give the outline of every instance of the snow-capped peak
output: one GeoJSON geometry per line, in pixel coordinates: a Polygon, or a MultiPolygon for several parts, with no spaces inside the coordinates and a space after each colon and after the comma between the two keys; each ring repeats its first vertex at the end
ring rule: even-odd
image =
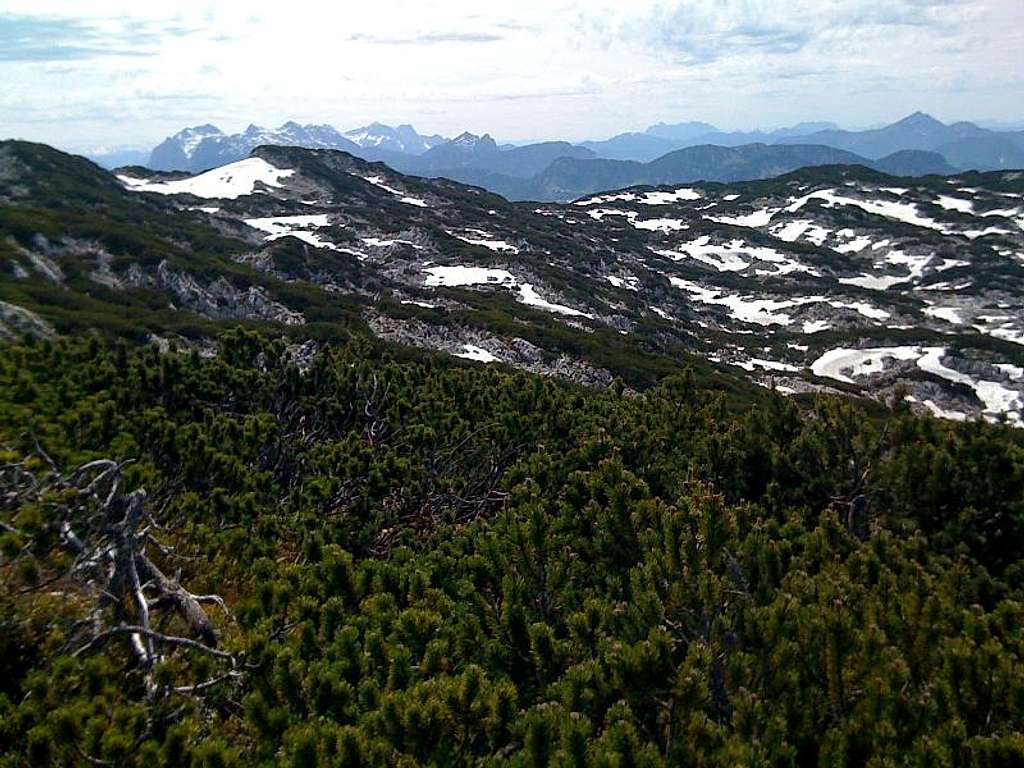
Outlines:
{"type": "Polygon", "coordinates": [[[374,122],[366,126],[348,131],[343,134],[346,138],[363,147],[370,147],[411,154],[421,154],[431,148],[445,141],[441,136],[423,136],[417,133],[411,125],[405,124],[395,127],[389,126],[378,122],[374,122]]]}
{"type": "Polygon", "coordinates": [[[186,128],[173,136],[172,140],[178,142],[186,157],[190,158],[201,141],[207,138],[224,136],[224,133],[218,128],[210,123],[204,125],[186,128]]]}

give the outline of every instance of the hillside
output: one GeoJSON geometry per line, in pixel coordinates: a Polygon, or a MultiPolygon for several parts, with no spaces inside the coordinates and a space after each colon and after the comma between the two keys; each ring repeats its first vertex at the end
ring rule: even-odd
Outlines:
{"type": "Polygon", "coordinates": [[[678,765],[795,764],[872,759],[986,766],[1016,764],[1024,755],[1016,734],[1024,685],[1019,551],[1024,542],[1024,441],[999,427],[946,425],[893,414],[882,425],[844,402],[821,399],[806,415],[778,396],[742,415],[728,415],[719,395],[680,375],[639,396],[570,386],[557,380],[435,358],[418,361],[356,342],[316,353],[233,332],[219,338],[220,354],[166,351],[87,338],[0,347],[0,432],[4,440],[4,498],[0,513],[0,738],[4,765],[434,765],[463,764],[678,765]],[[91,568],[89,559],[110,552],[111,570],[91,568]],[[134,592],[125,585],[136,568],[144,580],[134,592]]]}
{"type": "Polygon", "coordinates": [[[562,204],[517,204],[450,180],[415,178],[336,150],[261,146],[245,159],[196,175],[124,168],[115,174],[41,144],[0,143],[0,765],[212,766],[623,765],[1014,765],[1024,759],[1019,703],[1024,697],[1024,582],[1024,355],[1024,177],[1009,172],[900,180],[856,164],[806,168],[769,180],[622,189],[562,204]]]}
{"type": "Polygon", "coordinates": [[[244,321],[256,327],[278,326],[295,339],[319,334],[338,339],[369,330],[383,339],[606,385],[616,376],[639,389],[688,365],[709,382],[747,399],[758,384],[793,393],[845,391],[886,399],[905,398],[918,410],[961,420],[980,417],[1020,424],[1024,399],[1021,350],[1024,286],[1022,180],[1014,173],[899,180],[855,166],[823,167],[765,181],[622,191],[562,205],[518,205],[451,181],[417,179],[335,151],[263,147],[250,159],[195,177],[111,176],[89,164],[35,145],[5,144],[18,191],[0,220],[8,236],[0,298],[66,330],[98,324],[136,337],[173,332],[195,337],[213,322],[244,321]]]}

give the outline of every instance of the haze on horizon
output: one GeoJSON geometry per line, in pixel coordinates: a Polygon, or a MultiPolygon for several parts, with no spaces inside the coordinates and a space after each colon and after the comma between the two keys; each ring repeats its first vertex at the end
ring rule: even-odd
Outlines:
{"type": "Polygon", "coordinates": [[[272,2],[181,2],[169,6],[110,0],[82,3],[51,0],[0,0],[0,138],[19,137],[79,150],[99,145],[151,145],[185,126],[209,122],[231,132],[252,122],[275,126],[289,119],[352,128],[372,121],[413,123],[422,133],[488,132],[503,140],[600,138],[662,121],[705,120],[725,129],[765,128],[827,119],[848,127],[880,124],[920,109],[946,121],[965,119],[1015,122],[1024,118],[1024,4],[1017,0],[675,0],[548,2],[528,0],[498,7],[463,0],[336,5],[302,10],[272,2]]]}

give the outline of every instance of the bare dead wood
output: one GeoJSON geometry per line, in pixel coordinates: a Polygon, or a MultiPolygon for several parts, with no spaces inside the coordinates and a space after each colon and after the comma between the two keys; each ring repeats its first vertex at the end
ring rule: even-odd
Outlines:
{"type": "Polygon", "coordinates": [[[159,644],[190,649],[236,664],[237,660],[234,655],[189,638],[163,634],[139,625],[120,625],[102,631],[71,654],[76,657],[83,655],[101,646],[114,637],[129,635],[139,635],[159,644]]]}
{"type": "MultiPolygon", "coordinates": [[[[37,450],[51,470],[38,476],[28,469],[26,462],[0,467],[6,486],[13,489],[1,502],[15,509],[27,503],[42,504],[57,521],[61,545],[75,557],[71,566],[44,582],[50,584],[67,580],[77,594],[93,599],[86,615],[74,624],[67,648],[75,656],[94,651],[115,639],[127,639],[138,666],[146,670],[147,688],[151,696],[160,692],[153,676],[157,664],[166,654],[179,649],[197,651],[229,664],[232,670],[238,668],[239,658],[218,648],[218,632],[202,605],[218,605],[227,612],[223,599],[214,594],[194,594],[182,585],[179,574],[170,579],[147,553],[147,546],[165,555],[174,551],[157,540],[153,532],[164,530],[147,508],[147,495],[144,489],[127,490],[123,469],[133,462],[103,458],[88,462],[64,476],[50,457],[37,450]],[[185,627],[182,632],[155,629],[160,616],[176,616],[185,627]]],[[[200,684],[180,686],[197,694],[213,686],[200,684]]]]}

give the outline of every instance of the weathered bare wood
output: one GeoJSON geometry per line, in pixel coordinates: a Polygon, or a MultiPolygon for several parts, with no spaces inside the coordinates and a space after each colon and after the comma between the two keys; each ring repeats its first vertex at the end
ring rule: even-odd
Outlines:
{"type": "MultiPolygon", "coordinates": [[[[94,651],[112,640],[126,638],[139,666],[147,671],[147,688],[152,697],[163,691],[152,676],[159,659],[175,649],[195,650],[230,664],[231,671],[240,668],[237,657],[219,649],[217,631],[202,605],[217,604],[227,613],[225,602],[216,594],[194,595],[181,584],[180,574],[170,579],[146,553],[147,544],[163,554],[174,553],[154,538],[153,531],[164,530],[147,509],[147,495],[144,489],[126,490],[123,469],[132,462],[104,458],[88,462],[64,477],[50,458],[39,450],[52,471],[37,478],[21,464],[8,465],[1,469],[13,490],[4,501],[16,508],[25,503],[44,500],[56,510],[61,543],[75,558],[67,572],[57,574],[46,583],[67,579],[95,600],[86,617],[75,623],[69,649],[75,656],[94,651]],[[157,612],[172,611],[185,624],[181,634],[153,629],[157,612]],[[68,490],[76,491],[70,498],[62,492],[68,490]]],[[[198,695],[226,677],[215,675],[203,683],[181,686],[179,693],[198,695]]],[[[1,530],[15,530],[6,523],[1,530]]]]}
{"type": "Polygon", "coordinates": [[[159,644],[186,648],[204,653],[209,655],[236,664],[236,659],[234,655],[189,638],[162,634],[138,625],[120,625],[103,631],[92,638],[85,644],[76,650],[72,655],[76,657],[83,655],[101,646],[114,637],[126,635],[140,635],[159,644]]]}

